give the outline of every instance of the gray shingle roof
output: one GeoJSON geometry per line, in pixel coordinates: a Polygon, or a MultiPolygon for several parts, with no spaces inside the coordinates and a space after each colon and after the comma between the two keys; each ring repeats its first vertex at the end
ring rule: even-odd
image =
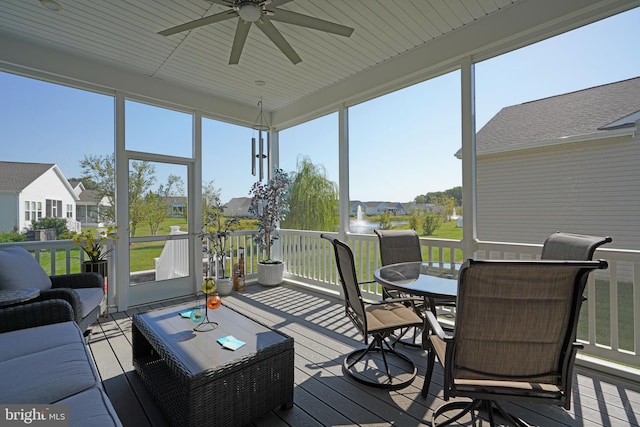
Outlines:
{"type": "Polygon", "coordinates": [[[79,195],[79,201],[82,202],[94,204],[99,202],[101,198],[98,192],[94,190],[83,190],[79,195]]]}
{"type": "Polygon", "coordinates": [[[56,165],[54,164],[31,163],[17,162],[6,162],[2,161],[0,164],[0,191],[20,192],[37,178],[56,165]]]}
{"type": "Polygon", "coordinates": [[[608,131],[599,129],[628,116],[633,117],[640,109],[640,77],[626,80],[542,99],[504,108],[487,123],[477,134],[476,140],[478,153],[526,148],[538,142],[563,138],[584,136],[602,132],[604,137],[608,131]]]}
{"type": "Polygon", "coordinates": [[[224,215],[231,216],[239,216],[243,217],[249,215],[248,210],[251,201],[251,197],[236,197],[238,198],[233,198],[223,206],[223,211],[224,215]]]}

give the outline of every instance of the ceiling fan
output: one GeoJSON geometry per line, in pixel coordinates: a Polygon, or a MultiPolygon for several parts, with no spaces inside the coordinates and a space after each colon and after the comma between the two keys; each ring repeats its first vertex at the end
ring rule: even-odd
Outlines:
{"type": "Polygon", "coordinates": [[[230,10],[202,18],[161,31],[157,34],[168,36],[207,25],[239,17],[232,46],[229,62],[230,65],[238,64],[240,56],[247,38],[251,25],[254,24],[272,41],[294,65],[302,61],[300,57],[271,21],[276,21],[305,27],[342,36],[349,37],[355,29],[332,22],[286,10],[276,8],[293,0],[208,0],[209,2],[232,8],[230,10]]]}

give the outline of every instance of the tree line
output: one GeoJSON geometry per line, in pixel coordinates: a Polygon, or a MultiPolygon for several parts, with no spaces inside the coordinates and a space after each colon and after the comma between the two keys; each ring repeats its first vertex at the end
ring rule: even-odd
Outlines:
{"type": "MultiPolygon", "coordinates": [[[[290,212],[280,226],[290,229],[336,231],[339,222],[338,201],[338,185],[327,178],[325,168],[321,165],[316,165],[307,157],[298,158],[297,169],[293,174],[293,183],[289,197],[290,212]]],[[[170,174],[166,183],[160,185],[157,190],[150,190],[156,182],[154,165],[149,162],[143,161],[133,161],[130,168],[129,185],[130,229],[131,236],[135,236],[138,224],[147,223],[150,227],[152,235],[156,234],[161,223],[167,214],[167,201],[171,196],[184,196],[184,183],[180,177],[170,174]]],[[[427,235],[432,235],[441,223],[452,215],[455,207],[461,214],[462,194],[462,187],[455,187],[444,191],[427,193],[415,197],[416,210],[410,213],[409,221],[411,227],[427,235]],[[424,208],[424,204],[433,204],[436,208],[432,211],[424,208]]],[[[83,158],[80,163],[83,174],[82,180],[85,188],[95,190],[99,200],[106,199],[108,203],[101,212],[106,221],[115,222],[115,172],[113,155],[98,156],[90,155],[83,158]]],[[[220,191],[211,180],[203,185],[203,219],[209,219],[223,216],[224,207],[220,199],[220,191]]],[[[390,214],[382,214],[380,221],[380,228],[387,228],[391,226],[390,214]]],[[[184,215],[186,216],[188,206],[185,205],[184,215]]]]}

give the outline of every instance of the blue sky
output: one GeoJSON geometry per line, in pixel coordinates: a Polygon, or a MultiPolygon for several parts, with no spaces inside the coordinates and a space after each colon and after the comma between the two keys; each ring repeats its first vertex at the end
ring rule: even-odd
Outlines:
{"type": "MultiPolygon", "coordinates": [[[[461,185],[461,162],[453,156],[460,147],[460,104],[459,71],[443,76],[350,108],[350,197],[361,200],[410,201],[417,195],[461,185]]],[[[633,10],[476,65],[476,125],[478,130],[503,107],[640,76],[640,57],[637,52],[640,35],[640,9],[633,10]]],[[[79,161],[86,155],[102,155],[113,152],[113,98],[0,72],[0,121],[2,153],[0,160],[57,163],[68,178],[80,176],[79,161]]],[[[254,130],[206,119],[203,126],[203,178],[222,190],[222,201],[246,195],[255,179],[250,172],[250,138],[257,135],[254,130]]],[[[133,150],[157,152],[187,156],[191,141],[190,116],[128,101],[127,106],[127,146],[133,150]]],[[[338,114],[332,114],[281,132],[281,166],[286,170],[295,170],[298,158],[305,156],[325,168],[329,179],[338,182],[338,114]]],[[[161,183],[171,173],[186,177],[184,168],[158,166],[158,178],[161,183]]]]}

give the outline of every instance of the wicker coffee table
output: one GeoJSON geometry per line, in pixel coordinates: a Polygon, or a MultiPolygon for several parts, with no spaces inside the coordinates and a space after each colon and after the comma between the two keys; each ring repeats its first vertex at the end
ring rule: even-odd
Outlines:
{"type": "Polygon", "coordinates": [[[134,315],[132,334],[134,367],[172,426],[242,425],[278,407],[291,408],[293,404],[294,343],[292,338],[255,321],[227,307],[222,306],[216,310],[209,312],[209,318],[218,323],[217,329],[206,332],[193,332],[194,323],[187,319],[180,317],[179,312],[191,308],[193,303],[134,315]],[[230,335],[247,343],[235,351],[225,349],[215,340],[230,335]]]}

